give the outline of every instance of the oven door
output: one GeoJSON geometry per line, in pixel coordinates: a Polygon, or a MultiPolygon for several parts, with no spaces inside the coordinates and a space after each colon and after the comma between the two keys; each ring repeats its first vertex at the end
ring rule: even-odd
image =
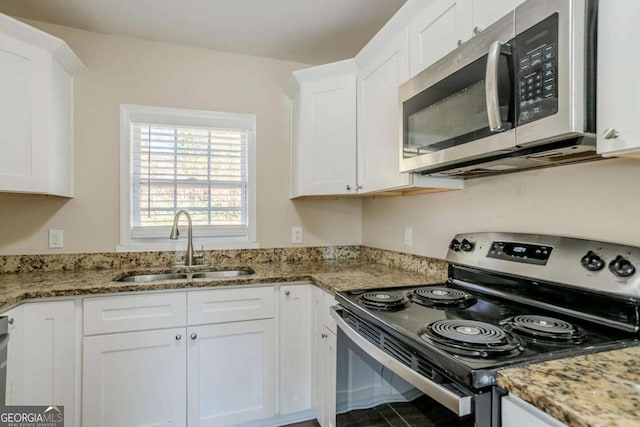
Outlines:
{"type": "Polygon", "coordinates": [[[469,41],[404,84],[399,88],[400,108],[400,168],[401,172],[414,171],[429,171],[466,161],[512,151],[515,147],[515,121],[514,62],[510,43],[514,37],[514,16],[512,12],[469,41]]]}
{"type": "Polygon", "coordinates": [[[412,425],[455,426],[463,427],[474,426],[487,427],[491,425],[491,392],[476,394],[443,378],[435,379],[427,378],[406,365],[397,358],[379,348],[361,335],[345,320],[344,311],[339,307],[331,309],[331,315],[338,327],[336,399],[337,427],[346,426],[367,420],[376,425],[395,425],[391,418],[399,417],[412,420],[412,425]],[[482,404],[484,409],[478,410],[478,404],[482,404]]]}

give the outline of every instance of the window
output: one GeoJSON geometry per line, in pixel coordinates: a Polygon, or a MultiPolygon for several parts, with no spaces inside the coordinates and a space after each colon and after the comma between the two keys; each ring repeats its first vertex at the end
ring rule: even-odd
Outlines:
{"type": "Polygon", "coordinates": [[[175,213],[183,209],[188,210],[193,221],[193,232],[197,247],[203,245],[208,248],[229,247],[256,247],[255,238],[255,115],[201,111],[130,105],[121,105],[121,245],[120,250],[153,249],[157,250],[186,249],[185,243],[168,240],[175,213]]]}

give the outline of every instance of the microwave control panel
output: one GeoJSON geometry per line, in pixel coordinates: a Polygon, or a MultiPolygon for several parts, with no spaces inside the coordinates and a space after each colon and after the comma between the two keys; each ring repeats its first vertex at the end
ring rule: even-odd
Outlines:
{"type": "Polygon", "coordinates": [[[558,113],[558,14],[556,13],[533,27],[516,36],[515,42],[516,50],[516,94],[517,124],[521,125],[558,113]]]}

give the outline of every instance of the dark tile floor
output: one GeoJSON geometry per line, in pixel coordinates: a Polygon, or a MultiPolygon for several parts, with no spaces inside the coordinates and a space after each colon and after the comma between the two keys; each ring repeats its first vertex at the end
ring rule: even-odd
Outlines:
{"type": "MultiPolygon", "coordinates": [[[[458,418],[456,415],[427,397],[423,397],[410,402],[383,404],[373,408],[353,411],[337,415],[337,427],[472,427],[474,423],[471,417],[458,418]]],[[[285,427],[320,427],[316,420],[294,424],[285,427]]]]}

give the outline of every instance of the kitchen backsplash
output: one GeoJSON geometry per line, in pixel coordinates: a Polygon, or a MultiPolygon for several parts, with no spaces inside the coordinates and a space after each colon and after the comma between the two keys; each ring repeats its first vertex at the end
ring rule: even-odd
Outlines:
{"type": "MultiPolygon", "coordinates": [[[[230,265],[239,266],[260,263],[296,263],[334,260],[357,259],[374,263],[378,263],[418,273],[426,273],[447,278],[447,263],[441,260],[363,246],[329,246],[324,247],[275,248],[267,249],[213,250],[204,251],[204,262],[214,265],[230,265]]],[[[0,274],[33,272],[38,271],[65,271],[119,269],[133,269],[159,267],[167,267],[182,261],[185,252],[114,252],[109,253],[44,254],[40,255],[16,255],[0,256],[0,274]]]]}

